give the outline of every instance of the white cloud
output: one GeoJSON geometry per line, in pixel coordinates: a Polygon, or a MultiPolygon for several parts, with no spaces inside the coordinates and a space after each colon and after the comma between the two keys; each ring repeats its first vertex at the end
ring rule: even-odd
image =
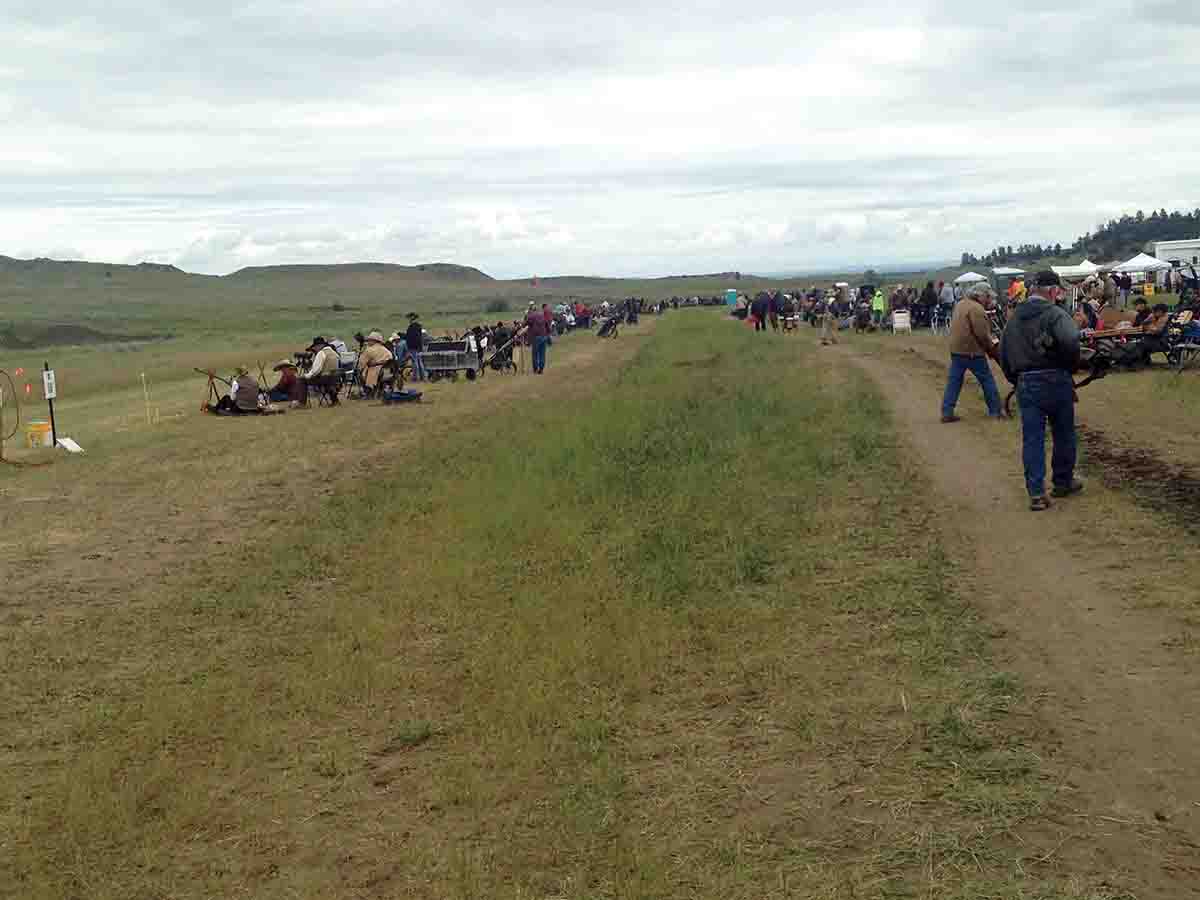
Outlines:
{"type": "Polygon", "coordinates": [[[502,275],[566,272],[647,274],[731,268],[753,270],[938,258],[1024,240],[1064,242],[1125,209],[1197,206],[1190,182],[1200,124],[1178,98],[1194,96],[1200,77],[1192,62],[1196,14],[1190,4],[1160,0],[1132,18],[1125,0],[1101,0],[1083,7],[1058,0],[1021,0],[987,9],[941,0],[847,0],[835,8],[809,0],[648,6],[628,0],[566,6],[519,0],[501,7],[464,0],[421,0],[400,8],[380,0],[258,0],[233,7],[181,0],[166,14],[147,0],[111,0],[101,20],[92,4],[14,2],[0,41],[4,138],[0,145],[0,250],[70,248],[97,260],[150,258],[212,273],[273,262],[454,260],[502,275]],[[1128,53],[1095,37],[1118,28],[1131,46],[1154,46],[1154,54],[1128,53]],[[1128,141],[1151,124],[1154,134],[1131,156],[1128,141]]]}

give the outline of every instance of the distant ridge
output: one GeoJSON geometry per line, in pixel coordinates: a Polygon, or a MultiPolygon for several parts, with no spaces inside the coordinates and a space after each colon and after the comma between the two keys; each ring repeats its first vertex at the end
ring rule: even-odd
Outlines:
{"type": "Polygon", "coordinates": [[[404,276],[418,278],[422,276],[443,280],[470,282],[489,282],[495,280],[477,268],[447,263],[431,263],[412,266],[374,262],[341,264],[303,264],[245,267],[223,277],[240,279],[276,275],[365,275],[404,276]]]}
{"type": "Polygon", "coordinates": [[[324,276],[357,275],[397,276],[414,280],[429,280],[485,283],[495,280],[477,268],[448,263],[429,263],[412,266],[375,262],[339,264],[300,264],[245,267],[225,276],[210,276],[190,273],[173,265],[145,261],[134,264],[115,264],[103,262],[75,260],[58,260],[42,257],[31,259],[20,259],[0,254],[0,272],[54,272],[147,273],[170,274],[203,278],[216,277],[242,279],[280,275],[324,276]]]}
{"type": "Polygon", "coordinates": [[[76,270],[80,269],[105,271],[126,270],[163,273],[190,274],[172,265],[148,262],[142,262],[132,265],[73,260],[58,260],[42,257],[31,259],[21,259],[0,255],[0,271],[20,272],[76,270]]]}

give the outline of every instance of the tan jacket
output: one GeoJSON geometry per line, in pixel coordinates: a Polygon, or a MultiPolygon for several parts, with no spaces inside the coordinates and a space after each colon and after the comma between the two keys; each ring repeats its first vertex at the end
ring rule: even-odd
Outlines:
{"type": "Polygon", "coordinates": [[[954,310],[950,327],[950,353],[969,356],[987,356],[992,354],[994,342],[986,312],[979,302],[970,298],[964,298],[957,303],[954,310]]]}
{"type": "Polygon", "coordinates": [[[357,360],[360,375],[367,387],[374,388],[378,382],[382,371],[382,366],[393,359],[392,353],[382,344],[368,340],[357,360]]]}

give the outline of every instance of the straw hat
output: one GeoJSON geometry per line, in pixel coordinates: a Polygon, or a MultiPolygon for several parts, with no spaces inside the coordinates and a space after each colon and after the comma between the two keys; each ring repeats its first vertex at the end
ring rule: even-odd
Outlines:
{"type": "Polygon", "coordinates": [[[377,330],[374,330],[369,333],[366,338],[367,341],[374,341],[379,343],[383,343],[384,341],[382,333],[377,330]]]}
{"type": "Polygon", "coordinates": [[[286,359],[282,359],[272,367],[272,371],[280,371],[286,368],[296,368],[296,364],[292,361],[286,359]]]}
{"type": "Polygon", "coordinates": [[[394,332],[388,337],[388,342],[395,342],[402,339],[402,336],[398,332],[394,332]]]}
{"type": "Polygon", "coordinates": [[[243,366],[234,366],[234,373],[235,377],[241,376],[249,374],[249,370],[243,366]]]}

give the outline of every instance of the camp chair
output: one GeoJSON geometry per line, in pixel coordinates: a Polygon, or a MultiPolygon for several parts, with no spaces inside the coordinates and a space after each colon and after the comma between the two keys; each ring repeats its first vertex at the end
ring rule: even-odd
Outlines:
{"type": "Polygon", "coordinates": [[[340,374],[325,375],[307,380],[307,394],[310,399],[315,394],[317,398],[318,406],[336,406],[339,402],[338,398],[342,385],[342,379],[340,374]]]}
{"type": "Polygon", "coordinates": [[[892,330],[893,334],[903,331],[912,333],[911,315],[908,310],[898,310],[893,312],[892,317],[892,330]]]}

